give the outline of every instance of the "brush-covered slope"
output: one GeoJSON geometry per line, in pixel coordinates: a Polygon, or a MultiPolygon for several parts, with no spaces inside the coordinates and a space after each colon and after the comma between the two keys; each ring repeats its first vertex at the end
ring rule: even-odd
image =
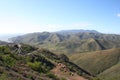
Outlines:
{"type": "Polygon", "coordinates": [[[85,80],[85,78],[89,79],[93,77],[94,76],[87,71],[81,68],[68,60],[70,59],[65,55],[64,54],[56,55],[48,50],[35,48],[35,47],[23,44],[21,44],[22,48],[21,53],[17,53],[19,52],[15,51],[14,44],[9,44],[6,46],[0,46],[0,79],[3,80],[73,80],[71,79],[78,80],[85,80]],[[59,71],[60,75],[56,73],[58,73],[59,71]]]}
{"type": "Polygon", "coordinates": [[[118,77],[119,73],[120,68],[119,70],[120,62],[120,49],[110,49],[108,50],[98,51],[82,54],[73,54],[70,56],[70,60],[72,61],[81,67],[85,69],[91,73],[95,75],[98,75],[104,78],[104,80],[119,80],[120,76],[119,75],[118,77]]]}
{"type": "Polygon", "coordinates": [[[119,63],[106,70],[99,75],[97,76],[100,78],[104,80],[119,80],[120,78],[120,61],[119,63]]]}
{"type": "Polygon", "coordinates": [[[25,35],[12,38],[10,40],[14,42],[24,43],[32,45],[35,45],[39,47],[46,48],[50,50],[55,52],[66,53],[74,53],[85,52],[101,50],[107,49],[116,48],[120,47],[120,35],[112,34],[103,34],[96,31],[90,30],[77,30],[72,31],[64,31],[51,33],[47,32],[39,33],[35,33],[27,34],[25,35]]]}

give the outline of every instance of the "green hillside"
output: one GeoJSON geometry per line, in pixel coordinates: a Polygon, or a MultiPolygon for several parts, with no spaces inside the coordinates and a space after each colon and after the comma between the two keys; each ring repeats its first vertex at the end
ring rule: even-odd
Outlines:
{"type": "Polygon", "coordinates": [[[120,78],[120,74],[119,76],[120,72],[120,63],[117,64],[106,70],[100,74],[99,73],[99,77],[105,80],[119,80],[120,78]]]}
{"type": "Polygon", "coordinates": [[[86,53],[78,54],[73,54],[70,56],[70,60],[72,61],[81,67],[93,74],[97,76],[99,75],[99,77],[103,79],[104,77],[104,80],[119,80],[120,76],[118,76],[119,74],[119,67],[120,63],[119,65],[120,59],[120,49],[110,49],[108,50],[98,51],[86,53]],[[116,79],[113,79],[114,78],[116,79]]]}

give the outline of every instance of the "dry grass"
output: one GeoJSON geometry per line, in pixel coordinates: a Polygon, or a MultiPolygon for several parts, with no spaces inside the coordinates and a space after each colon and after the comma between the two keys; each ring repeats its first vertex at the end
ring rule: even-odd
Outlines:
{"type": "Polygon", "coordinates": [[[85,69],[92,73],[97,75],[98,74],[115,65],[119,62],[120,54],[120,49],[109,49],[111,50],[106,50],[93,52],[81,54],[74,54],[70,56],[70,60],[72,61],[84,69],[85,69]]]}

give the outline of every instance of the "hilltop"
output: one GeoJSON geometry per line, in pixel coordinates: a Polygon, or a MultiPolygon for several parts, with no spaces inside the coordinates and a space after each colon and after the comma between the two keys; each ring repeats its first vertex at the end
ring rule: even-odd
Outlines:
{"type": "Polygon", "coordinates": [[[48,49],[53,52],[58,53],[68,53],[66,54],[73,53],[77,53],[88,52],[102,50],[110,49],[115,48],[119,48],[120,46],[120,35],[114,34],[106,34],[102,33],[92,30],[69,30],[71,31],[67,30],[69,31],[62,31],[54,32],[50,33],[50,32],[33,33],[27,34],[20,36],[11,38],[10,40],[16,43],[23,43],[36,46],[39,47],[48,49]]]}
{"type": "Polygon", "coordinates": [[[73,80],[71,79],[77,80],[81,80],[92,79],[94,76],[90,73],[82,68],[73,63],[69,61],[69,59],[66,55],[62,54],[57,55],[53,53],[48,50],[44,49],[40,49],[35,47],[24,44],[20,44],[22,45],[22,51],[21,53],[17,53],[15,50],[14,43],[6,45],[4,45],[0,46],[0,79],[5,80],[73,80]]]}

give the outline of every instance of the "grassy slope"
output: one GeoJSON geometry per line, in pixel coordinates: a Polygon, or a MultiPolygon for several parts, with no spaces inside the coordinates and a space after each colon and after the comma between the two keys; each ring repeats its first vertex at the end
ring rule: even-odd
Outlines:
{"type": "Polygon", "coordinates": [[[117,64],[106,70],[99,75],[99,77],[105,80],[119,80],[120,78],[120,63],[117,64]]]}
{"type": "Polygon", "coordinates": [[[120,49],[109,49],[111,50],[98,51],[89,53],[81,54],[74,54],[70,56],[70,60],[77,64],[78,65],[85,69],[93,74],[98,75],[98,74],[115,65],[119,62],[120,54],[120,49]]]}
{"type": "Polygon", "coordinates": [[[70,53],[68,54],[73,53],[86,52],[91,51],[102,50],[103,49],[101,45],[99,44],[98,43],[95,39],[91,38],[89,39],[82,40],[76,41],[74,41],[74,39],[69,41],[65,41],[57,43],[49,43],[41,44],[40,46],[40,44],[37,46],[44,48],[46,48],[56,53],[70,53]]]}

